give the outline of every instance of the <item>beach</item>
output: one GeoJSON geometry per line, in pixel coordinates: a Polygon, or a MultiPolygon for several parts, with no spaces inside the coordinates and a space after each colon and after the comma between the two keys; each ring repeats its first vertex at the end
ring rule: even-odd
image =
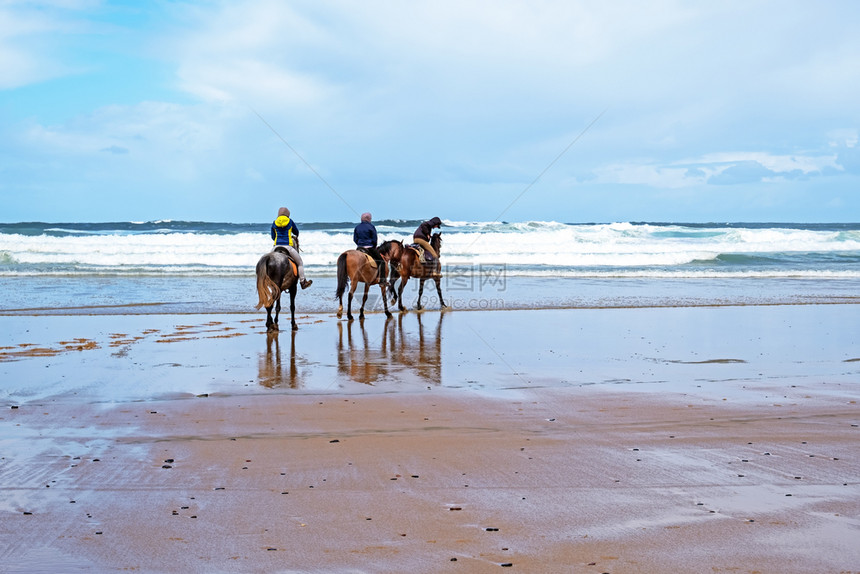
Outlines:
{"type": "Polygon", "coordinates": [[[0,574],[485,574],[860,574],[860,130],[857,105],[860,2],[371,2],[0,0],[0,507],[0,574]]]}
{"type": "Polygon", "coordinates": [[[853,304],[750,305],[409,312],[389,319],[374,311],[362,321],[339,321],[330,313],[298,313],[299,331],[266,335],[262,313],[255,314],[1,315],[0,484],[4,494],[0,514],[0,570],[7,572],[496,572],[500,569],[525,572],[860,572],[860,453],[857,446],[860,418],[860,306],[853,304]]]}

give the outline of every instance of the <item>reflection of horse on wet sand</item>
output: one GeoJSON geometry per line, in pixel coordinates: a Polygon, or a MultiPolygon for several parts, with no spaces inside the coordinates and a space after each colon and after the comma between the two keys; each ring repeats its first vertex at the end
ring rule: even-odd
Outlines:
{"type": "Polygon", "coordinates": [[[268,332],[278,331],[278,319],[281,307],[280,299],[283,291],[288,291],[290,295],[290,306],[292,331],[299,329],[295,320],[295,301],[298,279],[294,265],[285,251],[276,249],[262,256],[256,267],[256,282],[259,301],[255,309],[265,308],[267,312],[266,326],[268,332]],[[275,309],[274,320],[272,316],[273,305],[275,309]]]}
{"type": "Polygon", "coordinates": [[[258,381],[260,385],[270,388],[285,386],[296,389],[300,386],[301,375],[297,367],[296,346],[296,331],[291,331],[290,354],[288,364],[285,368],[278,340],[279,331],[267,332],[266,352],[260,354],[258,374],[258,381]]]}
{"type": "MultiPolygon", "coordinates": [[[[434,279],[441,309],[446,309],[441,289],[441,265],[439,257],[429,261],[423,261],[419,254],[418,250],[410,246],[404,246],[401,241],[392,240],[383,242],[379,249],[380,254],[391,262],[391,279],[389,283],[389,290],[393,301],[397,301],[400,312],[407,311],[401,298],[405,286],[410,277],[416,277],[419,281],[418,300],[416,306],[416,310],[421,310],[424,282],[428,279],[434,279]],[[395,290],[395,284],[398,276],[400,280],[400,286],[395,290]]],[[[439,256],[442,241],[440,232],[431,236],[430,244],[439,256]]]]}
{"type": "Polygon", "coordinates": [[[350,284],[348,296],[347,317],[349,321],[354,319],[351,311],[353,296],[359,282],[365,283],[363,297],[359,313],[359,318],[364,318],[364,309],[370,286],[376,284],[380,284],[385,313],[387,317],[391,317],[385,294],[385,286],[384,279],[387,273],[385,258],[383,260],[384,267],[382,271],[383,283],[379,281],[380,274],[372,258],[364,252],[355,249],[342,252],[337,261],[337,280],[336,297],[339,301],[339,307],[337,313],[339,319],[342,315],[343,309],[342,298],[348,284],[350,284]]]}
{"type": "Polygon", "coordinates": [[[337,352],[338,364],[338,371],[342,374],[357,382],[371,384],[388,375],[390,355],[385,334],[387,332],[391,317],[386,317],[381,344],[378,350],[372,348],[369,339],[368,333],[365,329],[364,317],[359,319],[361,344],[355,343],[353,336],[353,321],[346,322],[347,340],[345,347],[344,343],[344,331],[343,322],[337,322],[338,336],[337,352]]]}
{"type": "Polygon", "coordinates": [[[422,314],[415,314],[418,325],[417,341],[404,329],[403,320],[404,314],[399,315],[397,333],[399,340],[395,346],[394,330],[392,328],[392,335],[391,346],[398,349],[398,360],[400,368],[418,375],[423,381],[441,384],[442,378],[442,355],[441,346],[443,321],[446,314],[440,312],[432,337],[425,335],[424,321],[431,320],[426,317],[422,318],[422,314]]]}
{"type": "Polygon", "coordinates": [[[417,334],[404,325],[404,313],[398,316],[396,324],[388,317],[380,333],[371,337],[365,327],[364,320],[359,321],[360,335],[360,343],[354,339],[354,322],[346,322],[346,344],[344,344],[344,328],[342,322],[338,322],[338,341],[337,348],[338,372],[357,382],[365,384],[374,384],[378,381],[414,383],[417,377],[418,381],[435,384],[441,384],[441,334],[444,312],[439,317],[432,336],[425,336],[424,323],[420,314],[415,315],[418,327],[417,334]]]}

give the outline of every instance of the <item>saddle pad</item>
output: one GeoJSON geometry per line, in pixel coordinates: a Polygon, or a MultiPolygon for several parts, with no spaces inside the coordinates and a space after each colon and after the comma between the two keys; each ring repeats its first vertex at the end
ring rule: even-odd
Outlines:
{"type": "Polygon", "coordinates": [[[412,249],[416,251],[418,255],[418,259],[423,261],[430,262],[435,261],[430,254],[426,252],[424,248],[418,244],[411,244],[407,246],[407,247],[412,249]]]}
{"type": "Polygon", "coordinates": [[[298,275],[297,265],[289,255],[289,253],[284,247],[280,246],[276,246],[273,251],[281,252],[287,255],[290,264],[292,269],[293,275],[296,276],[298,275]]]}
{"type": "Polygon", "coordinates": [[[361,251],[365,256],[368,264],[373,268],[377,268],[377,264],[376,260],[373,259],[373,257],[365,252],[361,251]]]}

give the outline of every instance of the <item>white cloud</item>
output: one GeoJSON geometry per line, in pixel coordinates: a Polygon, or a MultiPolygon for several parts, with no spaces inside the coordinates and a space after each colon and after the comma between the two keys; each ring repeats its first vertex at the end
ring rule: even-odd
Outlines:
{"type": "Polygon", "coordinates": [[[216,2],[142,3],[144,28],[125,14],[109,29],[104,11],[118,6],[96,2],[8,3],[0,5],[0,91],[78,72],[85,66],[113,71],[124,64],[152,75],[136,79],[166,101],[135,101],[135,93],[112,74],[92,74],[91,90],[72,114],[44,119],[37,108],[23,135],[11,133],[20,118],[5,123],[3,135],[23,145],[13,153],[48,160],[76,175],[82,162],[125,164],[113,177],[204,182],[208,189],[229,185],[211,174],[232,173],[250,186],[314,176],[250,111],[257,111],[338,189],[396,188],[405,195],[435,185],[443,201],[489,197],[488,184],[522,189],[605,107],[606,115],[541,178],[539,187],[601,184],[689,192],[710,183],[770,182],[841,176],[860,171],[855,95],[859,89],[860,41],[852,26],[860,9],[855,3],[751,2],[614,1],[420,0],[406,3],[330,1],[227,0],[216,2]],[[106,46],[121,46],[123,54],[107,54],[106,46]]]}
{"type": "Polygon", "coordinates": [[[722,152],[718,153],[707,154],[698,159],[686,162],[698,165],[733,165],[754,162],[775,173],[783,173],[800,172],[805,174],[818,173],[828,168],[838,169],[837,158],[836,154],[818,155],[803,155],[799,154],[783,155],[772,154],[765,152],[722,152]]]}
{"type": "Polygon", "coordinates": [[[830,140],[829,145],[834,148],[843,146],[849,148],[853,148],[857,146],[858,140],[858,129],[854,128],[850,129],[845,129],[831,130],[827,135],[828,139],[830,140]]]}
{"type": "Polygon", "coordinates": [[[315,25],[293,11],[287,3],[270,1],[222,3],[219,10],[191,9],[183,16],[189,28],[167,40],[161,55],[176,61],[179,87],[205,100],[234,100],[275,105],[306,105],[324,98],[329,88],[321,77],[321,73],[303,63],[303,52],[314,52],[326,45],[326,34],[313,32],[315,25]]]}
{"type": "Polygon", "coordinates": [[[311,77],[299,74],[256,60],[239,60],[235,58],[229,58],[216,63],[205,61],[196,63],[192,66],[184,66],[179,69],[180,87],[204,100],[215,101],[230,101],[234,100],[283,106],[306,106],[319,103],[327,99],[330,89],[324,84],[311,77]]]}
{"type": "Polygon", "coordinates": [[[607,184],[642,185],[660,189],[675,189],[687,187],[703,183],[706,178],[701,175],[691,173],[689,169],[678,167],[664,167],[646,164],[615,164],[601,167],[595,170],[597,177],[594,183],[607,184]]]}
{"type": "Polygon", "coordinates": [[[704,183],[715,183],[727,185],[741,183],[769,181],[778,181],[782,178],[795,178],[798,174],[815,175],[842,170],[837,155],[776,155],[763,152],[720,152],[663,165],[653,160],[608,165],[595,169],[597,183],[610,184],[643,185],[659,189],[675,189],[699,186],[704,183]]]}
{"type": "Polygon", "coordinates": [[[0,5],[0,90],[12,89],[75,73],[81,69],[80,65],[74,63],[68,44],[71,38],[92,32],[98,28],[85,20],[87,12],[100,4],[97,0],[63,0],[19,1],[11,0],[0,5]]]}
{"type": "Polygon", "coordinates": [[[372,1],[359,5],[349,2],[306,3],[246,2],[222,4],[220,11],[194,11],[188,14],[190,29],[169,42],[169,51],[177,56],[182,88],[198,96],[221,99],[229,97],[274,103],[282,98],[291,104],[354,110],[359,106],[390,105],[393,111],[445,109],[444,113],[462,117],[505,102],[523,104],[523,93],[537,101],[555,101],[574,94],[602,98],[594,77],[615,74],[613,61],[698,16],[678,2],[643,3],[563,2],[486,2],[427,1],[403,3],[372,1]]]}
{"type": "Polygon", "coordinates": [[[22,13],[7,6],[0,6],[0,90],[16,88],[43,80],[62,73],[62,68],[52,60],[50,50],[46,50],[38,43],[40,38],[57,29],[57,24],[38,14],[22,13]]]}

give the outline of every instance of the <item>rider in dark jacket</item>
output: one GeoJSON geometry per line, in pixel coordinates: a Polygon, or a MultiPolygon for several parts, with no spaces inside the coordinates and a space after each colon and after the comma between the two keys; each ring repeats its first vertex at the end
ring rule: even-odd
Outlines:
{"type": "Polygon", "coordinates": [[[439,256],[429,243],[433,229],[441,227],[442,223],[439,217],[434,217],[429,220],[422,223],[416,230],[413,235],[413,241],[422,246],[425,250],[431,254],[434,259],[439,256]]]}
{"type": "Polygon", "coordinates": [[[372,222],[372,215],[368,212],[364,212],[361,217],[361,222],[354,228],[354,239],[357,249],[361,250],[367,253],[376,261],[380,283],[384,282],[385,277],[383,260],[377,249],[378,237],[376,229],[372,222]]]}

